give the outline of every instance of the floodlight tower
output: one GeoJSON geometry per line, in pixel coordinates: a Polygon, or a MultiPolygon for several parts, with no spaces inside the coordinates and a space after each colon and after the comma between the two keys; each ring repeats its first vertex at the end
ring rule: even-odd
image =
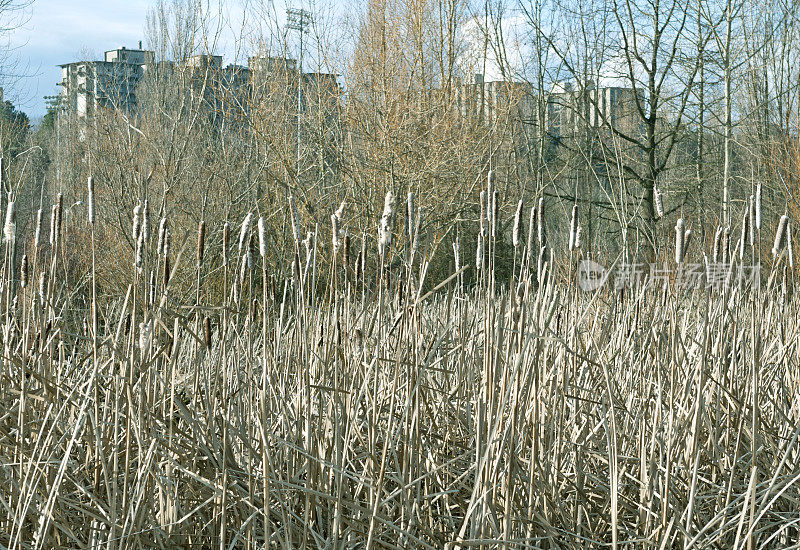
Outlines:
{"type": "Polygon", "coordinates": [[[299,45],[300,49],[299,60],[297,69],[298,73],[297,78],[297,102],[296,125],[297,154],[296,163],[296,176],[299,182],[301,151],[301,138],[300,134],[302,103],[302,90],[304,42],[304,36],[308,31],[309,26],[312,22],[312,13],[301,8],[287,8],[287,21],[286,28],[299,32],[299,45]]]}

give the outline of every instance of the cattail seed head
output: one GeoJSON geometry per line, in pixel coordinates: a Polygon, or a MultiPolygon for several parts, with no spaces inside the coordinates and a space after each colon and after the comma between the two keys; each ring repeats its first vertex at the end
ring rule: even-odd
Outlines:
{"type": "Polygon", "coordinates": [[[685,258],[688,252],[690,243],[691,243],[692,231],[691,229],[686,229],[685,233],[684,234],[684,241],[683,248],[684,258],[685,258]]]}
{"type": "Polygon", "coordinates": [[[142,229],[144,236],[144,240],[147,241],[149,240],[150,232],[150,214],[149,203],[146,198],[142,210],[142,229]]]}
{"type": "Polygon", "coordinates": [[[167,228],[167,217],[162,217],[159,224],[158,236],[157,245],[157,255],[163,255],[163,252],[165,240],[165,236],[167,228]]]}
{"type": "Polygon", "coordinates": [[[143,233],[139,232],[138,238],[136,242],[135,267],[140,274],[142,272],[143,256],[144,242],[143,233]]]}
{"type": "Polygon", "coordinates": [[[487,222],[490,228],[491,228],[493,221],[492,217],[494,212],[493,211],[492,205],[491,201],[493,200],[495,190],[494,187],[494,171],[490,170],[487,175],[487,192],[486,196],[487,202],[487,222]]]}
{"type": "Polygon", "coordinates": [[[476,269],[479,274],[483,266],[484,248],[484,234],[479,234],[477,239],[476,256],[476,269]]]}
{"type": "Polygon", "coordinates": [[[789,265],[790,269],[794,267],[793,253],[792,240],[792,233],[791,226],[790,222],[787,222],[786,234],[787,252],[789,265]]]}
{"type": "Polygon", "coordinates": [[[45,302],[46,290],[46,277],[45,270],[41,270],[39,278],[39,287],[38,291],[40,306],[43,306],[45,302]]]}
{"type": "Polygon", "coordinates": [[[662,218],[664,214],[663,205],[663,199],[661,191],[658,187],[654,186],[653,189],[653,193],[654,209],[656,214],[656,218],[658,219],[662,218]]]}
{"type": "Polygon", "coordinates": [[[537,215],[537,209],[535,205],[530,209],[529,220],[529,225],[527,239],[527,257],[531,259],[531,252],[533,248],[534,234],[536,229],[535,226],[535,222],[537,215]]]}
{"type": "Polygon", "coordinates": [[[246,216],[242,223],[240,233],[238,249],[241,255],[244,251],[244,247],[247,243],[250,235],[251,226],[253,217],[253,215],[250,211],[246,216]]]}
{"type": "Polygon", "coordinates": [[[22,289],[26,288],[28,280],[28,271],[29,267],[28,262],[28,257],[26,253],[22,258],[21,262],[20,271],[20,286],[22,289]]]}
{"type": "Polygon", "coordinates": [[[59,193],[57,197],[56,205],[55,226],[55,242],[58,243],[60,239],[60,236],[62,231],[63,209],[63,194],[59,193]]]}
{"type": "Polygon", "coordinates": [[[773,258],[779,254],[787,244],[787,232],[789,220],[788,215],[784,215],[780,218],[772,251],[773,258]]]}
{"type": "Polygon", "coordinates": [[[345,232],[343,240],[344,245],[343,246],[343,262],[345,266],[348,266],[349,264],[351,253],[351,238],[349,234],[345,232]]]}
{"type": "Polygon", "coordinates": [[[491,204],[491,234],[492,238],[496,238],[496,234],[498,219],[498,202],[497,191],[494,191],[491,196],[492,201],[491,204]]]}
{"type": "Polygon", "coordinates": [[[141,204],[137,204],[133,210],[132,233],[133,239],[135,243],[139,240],[141,225],[141,216],[142,208],[141,204]]]}
{"type": "Polygon", "coordinates": [[[88,193],[88,220],[90,224],[94,224],[95,220],[95,202],[93,181],[93,177],[89,176],[87,181],[88,193]]]}
{"type": "Polygon", "coordinates": [[[722,254],[723,264],[727,264],[730,262],[731,234],[730,227],[725,227],[723,234],[723,247],[722,254]]]}
{"type": "Polygon", "coordinates": [[[57,227],[56,222],[57,224],[57,205],[53,204],[51,208],[51,214],[50,233],[49,242],[51,246],[55,246],[56,241],[57,237],[56,238],[57,227]]]}
{"type": "Polygon", "coordinates": [[[547,262],[547,249],[546,244],[540,247],[537,265],[537,278],[539,285],[543,285],[545,281],[546,276],[547,262]]]}
{"type": "Polygon", "coordinates": [[[480,204],[481,208],[480,221],[480,231],[482,235],[486,235],[487,226],[488,218],[487,219],[488,202],[487,195],[485,191],[481,191],[480,196],[480,204]]]}
{"type": "Polygon", "coordinates": [[[758,183],[756,188],[755,199],[755,221],[754,225],[757,230],[761,230],[762,220],[762,184],[758,183]]]}
{"type": "Polygon", "coordinates": [[[10,201],[7,208],[4,227],[4,242],[9,243],[14,243],[16,235],[15,210],[15,201],[10,201]]]}
{"type": "Polygon", "coordinates": [[[266,256],[267,249],[266,234],[266,223],[264,217],[259,217],[258,224],[258,233],[259,249],[259,253],[263,260],[266,256]]]}
{"type": "Polygon", "coordinates": [[[749,236],[750,232],[749,227],[750,222],[749,207],[745,209],[743,214],[742,225],[739,247],[739,256],[740,260],[743,260],[745,255],[747,245],[749,244],[749,236]]]}
{"type": "Polygon", "coordinates": [[[211,322],[210,319],[207,315],[204,319],[204,341],[206,349],[209,350],[211,349],[212,341],[211,322]]]}
{"type": "Polygon", "coordinates": [[[575,236],[575,240],[574,244],[575,246],[575,250],[579,250],[581,247],[582,227],[579,223],[575,236]]]}
{"type": "Polygon", "coordinates": [[[331,214],[331,220],[332,246],[333,254],[336,255],[340,247],[339,230],[339,220],[336,214],[331,214]]]}
{"type": "Polygon", "coordinates": [[[512,230],[512,243],[515,248],[519,247],[522,219],[523,202],[520,198],[515,214],[514,222],[512,230]]]}
{"type": "Polygon", "coordinates": [[[537,229],[538,241],[541,247],[546,245],[546,233],[545,229],[544,208],[544,197],[540,197],[539,200],[537,212],[537,229]]]}
{"type": "Polygon", "coordinates": [[[569,251],[573,251],[577,248],[576,245],[577,233],[579,225],[578,214],[578,207],[576,203],[572,210],[572,215],[570,228],[569,247],[569,251]]]}
{"type": "Polygon", "coordinates": [[[723,233],[722,228],[718,227],[715,233],[713,248],[712,258],[714,265],[720,261],[721,257],[723,233]]]}
{"type": "Polygon", "coordinates": [[[139,326],[139,347],[140,351],[144,353],[148,348],[151,341],[152,331],[150,321],[146,322],[141,322],[139,326]]]}
{"type": "Polygon", "coordinates": [[[380,222],[378,246],[380,256],[385,257],[390,249],[392,241],[392,227],[394,212],[394,195],[390,189],[385,196],[384,209],[380,222]]]}
{"type": "Polygon", "coordinates": [[[685,226],[683,218],[678,218],[675,228],[675,261],[679,264],[683,262],[685,250],[684,246],[685,244],[685,226]]]}
{"type": "Polygon", "coordinates": [[[197,265],[198,269],[202,266],[204,255],[205,244],[206,226],[204,220],[201,220],[198,225],[197,249],[196,256],[197,265]]]}
{"type": "Polygon", "coordinates": [[[149,304],[152,305],[155,303],[156,295],[156,275],[155,270],[151,270],[149,280],[149,304]]]}
{"type": "Polygon", "coordinates": [[[43,216],[43,212],[41,208],[37,210],[36,221],[35,233],[34,238],[34,249],[38,250],[41,240],[41,235],[43,216]]]}
{"type": "Polygon", "coordinates": [[[454,255],[454,264],[456,272],[461,269],[460,258],[460,238],[457,234],[452,244],[454,255]]]}
{"type": "Polygon", "coordinates": [[[749,199],[748,208],[749,221],[748,228],[748,237],[749,243],[751,247],[755,245],[756,237],[755,235],[756,231],[756,211],[755,198],[752,194],[749,199]]]}
{"type": "MultiPolygon", "coordinates": [[[[167,228],[166,226],[164,234],[164,242],[162,252],[163,258],[168,258],[169,256],[171,240],[171,233],[168,226],[167,228]]],[[[142,236],[142,240],[144,243],[144,231],[141,235],[142,236]]]]}
{"type": "Polygon", "coordinates": [[[222,266],[228,266],[229,262],[229,248],[228,250],[230,228],[229,224],[226,220],[223,227],[222,244],[222,266]]]}
{"type": "Polygon", "coordinates": [[[346,201],[342,200],[339,207],[336,211],[335,214],[337,218],[338,218],[340,222],[344,219],[343,218],[346,208],[346,201]]]}
{"type": "Polygon", "coordinates": [[[303,241],[303,243],[306,253],[306,266],[310,265],[313,254],[313,245],[314,233],[308,230],[306,237],[303,241]]]}

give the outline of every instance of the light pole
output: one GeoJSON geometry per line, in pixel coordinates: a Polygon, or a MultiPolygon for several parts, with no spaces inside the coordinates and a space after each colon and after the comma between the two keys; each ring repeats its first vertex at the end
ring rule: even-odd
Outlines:
{"type": "Polygon", "coordinates": [[[302,103],[302,89],[301,87],[303,75],[302,68],[304,48],[304,36],[308,31],[308,27],[312,20],[312,14],[308,11],[301,8],[289,8],[287,11],[287,20],[286,29],[298,31],[300,51],[298,67],[297,84],[296,141],[297,139],[296,173],[297,182],[299,181],[301,153],[301,138],[300,134],[302,103]]]}

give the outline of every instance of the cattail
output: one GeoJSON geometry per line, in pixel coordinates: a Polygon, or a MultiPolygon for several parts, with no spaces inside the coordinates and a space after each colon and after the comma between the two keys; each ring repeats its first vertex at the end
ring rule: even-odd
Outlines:
{"type": "MultiPolygon", "coordinates": [[[[151,270],[150,274],[149,283],[149,304],[152,305],[155,303],[156,291],[156,275],[155,270],[151,270]]],[[[166,280],[164,284],[166,285],[166,280]]]]}
{"type": "Polygon", "coordinates": [[[46,290],[46,277],[45,270],[41,270],[39,278],[39,288],[38,292],[40,304],[43,308],[45,302],[46,290]]]}
{"type": "Polygon", "coordinates": [[[28,280],[28,257],[26,253],[22,258],[21,262],[20,271],[20,286],[22,289],[26,288],[28,280]]]}
{"type": "Polygon", "coordinates": [[[749,211],[749,206],[745,211],[743,216],[742,223],[742,227],[739,246],[739,256],[740,260],[744,260],[746,246],[749,244],[749,223],[750,218],[749,211]]]}
{"type": "Polygon", "coordinates": [[[676,235],[675,246],[675,261],[679,264],[683,262],[685,251],[684,244],[685,246],[685,226],[683,218],[678,218],[675,228],[676,235]]]}
{"type": "Polygon", "coordinates": [[[250,211],[246,216],[242,223],[240,233],[239,243],[238,248],[240,254],[243,254],[245,243],[246,245],[249,237],[253,215],[250,211]]]}
{"type": "Polygon", "coordinates": [[[487,192],[486,197],[487,201],[487,222],[490,229],[493,222],[492,218],[493,214],[493,209],[491,203],[493,199],[494,193],[494,174],[493,170],[490,170],[487,175],[487,192]]]}
{"type": "Polygon", "coordinates": [[[731,234],[730,227],[725,227],[723,234],[723,250],[722,252],[723,264],[727,264],[730,263],[731,234]]]}
{"type": "Polygon", "coordinates": [[[163,262],[163,269],[162,276],[163,286],[165,291],[171,279],[171,269],[169,256],[165,255],[163,262]]]}
{"type": "Polygon", "coordinates": [[[336,211],[335,214],[339,221],[342,222],[346,207],[346,201],[342,200],[339,207],[336,211]]]}
{"type": "Polygon", "coordinates": [[[424,209],[421,207],[416,208],[416,218],[415,229],[414,234],[412,238],[412,251],[415,252],[417,251],[419,245],[420,235],[420,229],[422,226],[422,222],[424,213],[424,209]]]}
{"type": "Polygon", "coordinates": [[[482,233],[478,235],[477,243],[476,256],[476,270],[480,273],[483,266],[484,246],[484,236],[482,233]]]}
{"type": "Polygon", "coordinates": [[[259,252],[262,259],[266,257],[267,248],[266,237],[266,223],[264,217],[259,217],[258,224],[257,223],[258,230],[259,252]]]}
{"type": "Polygon", "coordinates": [[[663,205],[663,201],[662,194],[660,189],[654,185],[653,190],[653,196],[655,211],[657,219],[662,218],[664,214],[663,205]]]}
{"type": "Polygon", "coordinates": [[[539,245],[543,248],[546,244],[546,233],[545,229],[544,208],[544,197],[540,197],[538,206],[537,215],[537,232],[539,245]]]}
{"type": "Polygon", "coordinates": [[[579,224],[575,235],[575,243],[574,241],[575,250],[579,250],[581,248],[582,226],[580,225],[579,224]]]}
{"type": "Polygon", "coordinates": [[[57,197],[56,206],[55,226],[56,230],[55,237],[55,241],[58,242],[62,231],[63,211],[63,194],[59,193],[57,197]]]}
{"type": "Polygon", "coordinates": [[[4,229],[4,242],[9,243],[14,243],[16,235],[15,210],[15,202],[11,200],[8,204],[5,220],[4,229]]]}
{"type": "Polygon", "coordinates": [[[345,230],[343,241],[344,245],[343,246],[343,264],[347,267],[349,264],[351,253],[351,239],[349,234],[345,230]]]}
{"type": "Polygon", "coordinates": [[[787,222],[786,234],[787,250],[789,265],[790,269],[794,267],[793,254],[792,239],[792,235],[791,224],[787,222]]]}
{"type": "Polygon", "coordinates": [[[687,252],[688,254],[689,247],[691,240],[692,235],[692,231],[691,229],[687,229],[684,234],[684,240],[683,247],[684,257],[685,259],[687,252]]]}
{"type": "MultiPolygon", "coordinates": [[[[164,234],[164,241],[162,250],[162,254],[164,258],[168,258],[170,249],[171,237],[171,233],[168,226],[167,228],[166,226],[164,234]]],[[[144,240],[144,232],[140,235],[142,236],[142,240],[144,240]]]]}
{"type": "Polygon", "coordinates": [[[132,231],[133,241],[136,242],[139,240],[141,225],[141,216],[142,208],[141,204],[137,204],[134,208],[133,213],[133,222],[132,231]]]}
{"type": "Polygon", "coordinates": [[[498,208],[497,191],[494,191],[491,196],[491,212],[492,210],[491,219],[491,235],[493,239],[496,237],[496,233],[498,218],[498,208]]]}
{"type": "Polygon", "coordinates": [[[480,196],[480,204],[481,208],[480,221],[480,231],[482,235],[486,235],[486,227],[488,220],[487,215],[488,206],[488,202],[487,195],[485,191],[481,191],[480,196]]]}
{"type": "Polygon", "coordinates": [[[460,238],[457,234],[452,244],[454,256],[454,261],[455,271],[457,272],[461,269],[460,262],[460,238]]]}
{"type": "Polygon", "coordinates": [[[333,254],[336,255],[340,246],[338,219],[335,213],[331,215],[332,233],[332,246],[333,254]]]}
{"type": "Polygon", "coordinates": [[[152,331],[150,321],[146,322],[141,322],[139,326],[139,348],[141,352],[145,352],[148,348],[150,344],[151,340],[152,331]]]}
{"type": "Polygon", "coordinates": [[[712,258],[714,264],[717,264],[721,258],[721,252],[723,232],[721,227],[718,227],[715,233],[713,248],[712,258]]]}
{"type": "Polygon", "coordinates": [[[41,208],[37,210],[36,221],[35,233],[34,240],[34,247],[37,251],[40,245],[43,216],[43,212],[41,208]]]}
{"type": "Polygon", "coordinates": [[[577,248],[576,245],[577,233],[579,225],[578,216],[578,207],[576,203],[572,210],[572,215],[570,228],[569,247],[569,251],[573,251],[577,248]]]}
{"type": "Polygon", "coordinates": [[[49,241],[51,247],[56,245],[56,234],[57,228],[56,224],[57,216],[57,205],[53,204],[51,208],[50,232],[49,241]]]}
{"type": "Polygon", "coordinates": [[[139,235],[136,243],[135,266],[138,272],[140,273],[142,272],[143,254],[144,242],[143,233],[139,231],[139,235]]]}
{"type": "Polygon", "coordinates": [[[227,267],[229,262],[229,252],[228,248],[230,227],[228,222],[226,221],[223,226],[222,247],[222,265],[227,267]]]}
{"type": "Polygon", "coordinates": [[[310,264],[313,253],[313,241],[314,235],[312,231],[308,231],[306,237],[303,241],[303,243],[306,253],[306,270],[310,264]]]}
{"type": "Polygon", "coordinates": [[[781,216],[775,238],[774,245],[772,249],[772,253],[773,257],[779,254],[787,244],[787,232],[789,220],[787,215],[781,216]]]}
{"type": "Polygon", "coordinates": [[[95,220],[95,201],[94,194],[93,177],[89,176],[87,181],[88,193],[88,220],[90,224],[94,224],[95,220]]]}
{"type": "Polygon", "coordinates": [[[246,252],[242,256],[240,271],[240,284],[244,284],[246,277],[247,272],[249,271],[250,265],[250,254],[246,252]]]}
{"type": "Polygon", "coordinates": [[[392,224],[394,212],[394,197],[390,189],[385,196],[385,202],[382,217],[380,222],[378,247],[380,256],[385,257],[391,245],[392,239],[392,224]]]}
{"type": "Polygon", "coordinates": [[[541,246],[538,258],[537,269],[537,278],[539,285],[543,285],[546,276],[547,260],[547,246],[541,246]]]}
{"type": "Polygon", "coordinates": [[[413,243],[415,236],[415,220],[416,216],[415,205],[415,196],[413,192],[409,192],[407,197],[406,214],[406,233],[409,243],[413,243]]]}
{"type": "Polygon", "coordinates": [[[533,249],[533,244],[535,228],[535,221],[537,216],[537,212],[536,205],[530,209],[529,222],[528,236],[527,241],[527,254],[530,263],[531,253],[533,249]]]}
{"type": "Polygon", "coordinates": [[[204,321],[204,341],[206,349],[209,350],[211,349],[212,340],[211,325],[210,318],[207,316],[205,316],[204,321]]]}
{"type": "Polygon", "coordinates": [[[756,188],[755,199],[755,221],[754,225],[757,230],[761,230],[762,220],[762,184],[758,183],[756,188]]]}
{"type": "Polygon", "coordinates": [[[157,246],[157,255],[163,255],[164,244],[165,240],[165,236],[167,228],[167,217],[162,217],[160,221],[159,226],[157,246]]]}
{"type": "Polygon", "coordinates": [[[142,211],[142,229],[144,236],[144,241],[149,241],[150,231],[149,201],[145,199],[142,211]]]}
{"type": "Polygon", "coordinates": [[[201,220],[198,225],[197,249],[196,254],[197,265],[198,269],[202,266],[204,255],[205,242],[206,226],[205,222],[201,220]]]}
{"type": "Polygon", "coordinates": [[[514,222],[512,230],[512,244],[516,249],[519,245],[520,241],[520,237],[522,218],[523,202],[520,198],[515,214],[514,222]]]}
{"type": "Polygon", "coordinates": [[[756,213],[755,198],[752,194],[749,199],[748,207],[749,221],[749,229],[748,233],[749,243],[751,247],[755,245],[756,219],[756,213]]]}
{"type": "Polygon", "coordinates": [[[288,199],[290,207],[290,212],[293,234],[294,239],[296,244],[299,245],[300,241],[301,229],[299,217],[293,195],[290,194],[288,199]]]}

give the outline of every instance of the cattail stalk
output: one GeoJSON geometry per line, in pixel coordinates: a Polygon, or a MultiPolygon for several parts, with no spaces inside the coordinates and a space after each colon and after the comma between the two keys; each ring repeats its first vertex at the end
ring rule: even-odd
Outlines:
{"type": "Polygon", "coordinates": [[[230,225],[226,220],[223,227],[222,244],[222,265],[226,268],[229,264],[229,241],[230,225]]]}
{"type": "Polygon", "coordinates": [[[760,231],[762,222],[762,184],[758,182],[755,195],[755,228],[760,231]]]}
{"type": "Polygon", "coordinates": [[[36,221],[35,233],[34,238],[34,249],[38,250],[41,240],[41,235],[43,216],[43,212],[41,208],[37,210],[36,221]]]}
{"type": "Polygon", "coordinates": [[[390,189],[386,194],[383,213],[380,221],[378,246],[379,254],[382,258],[385,258],[391,246],[392,240],[392,224],[394,212],[394,197],[390,189]]]}

